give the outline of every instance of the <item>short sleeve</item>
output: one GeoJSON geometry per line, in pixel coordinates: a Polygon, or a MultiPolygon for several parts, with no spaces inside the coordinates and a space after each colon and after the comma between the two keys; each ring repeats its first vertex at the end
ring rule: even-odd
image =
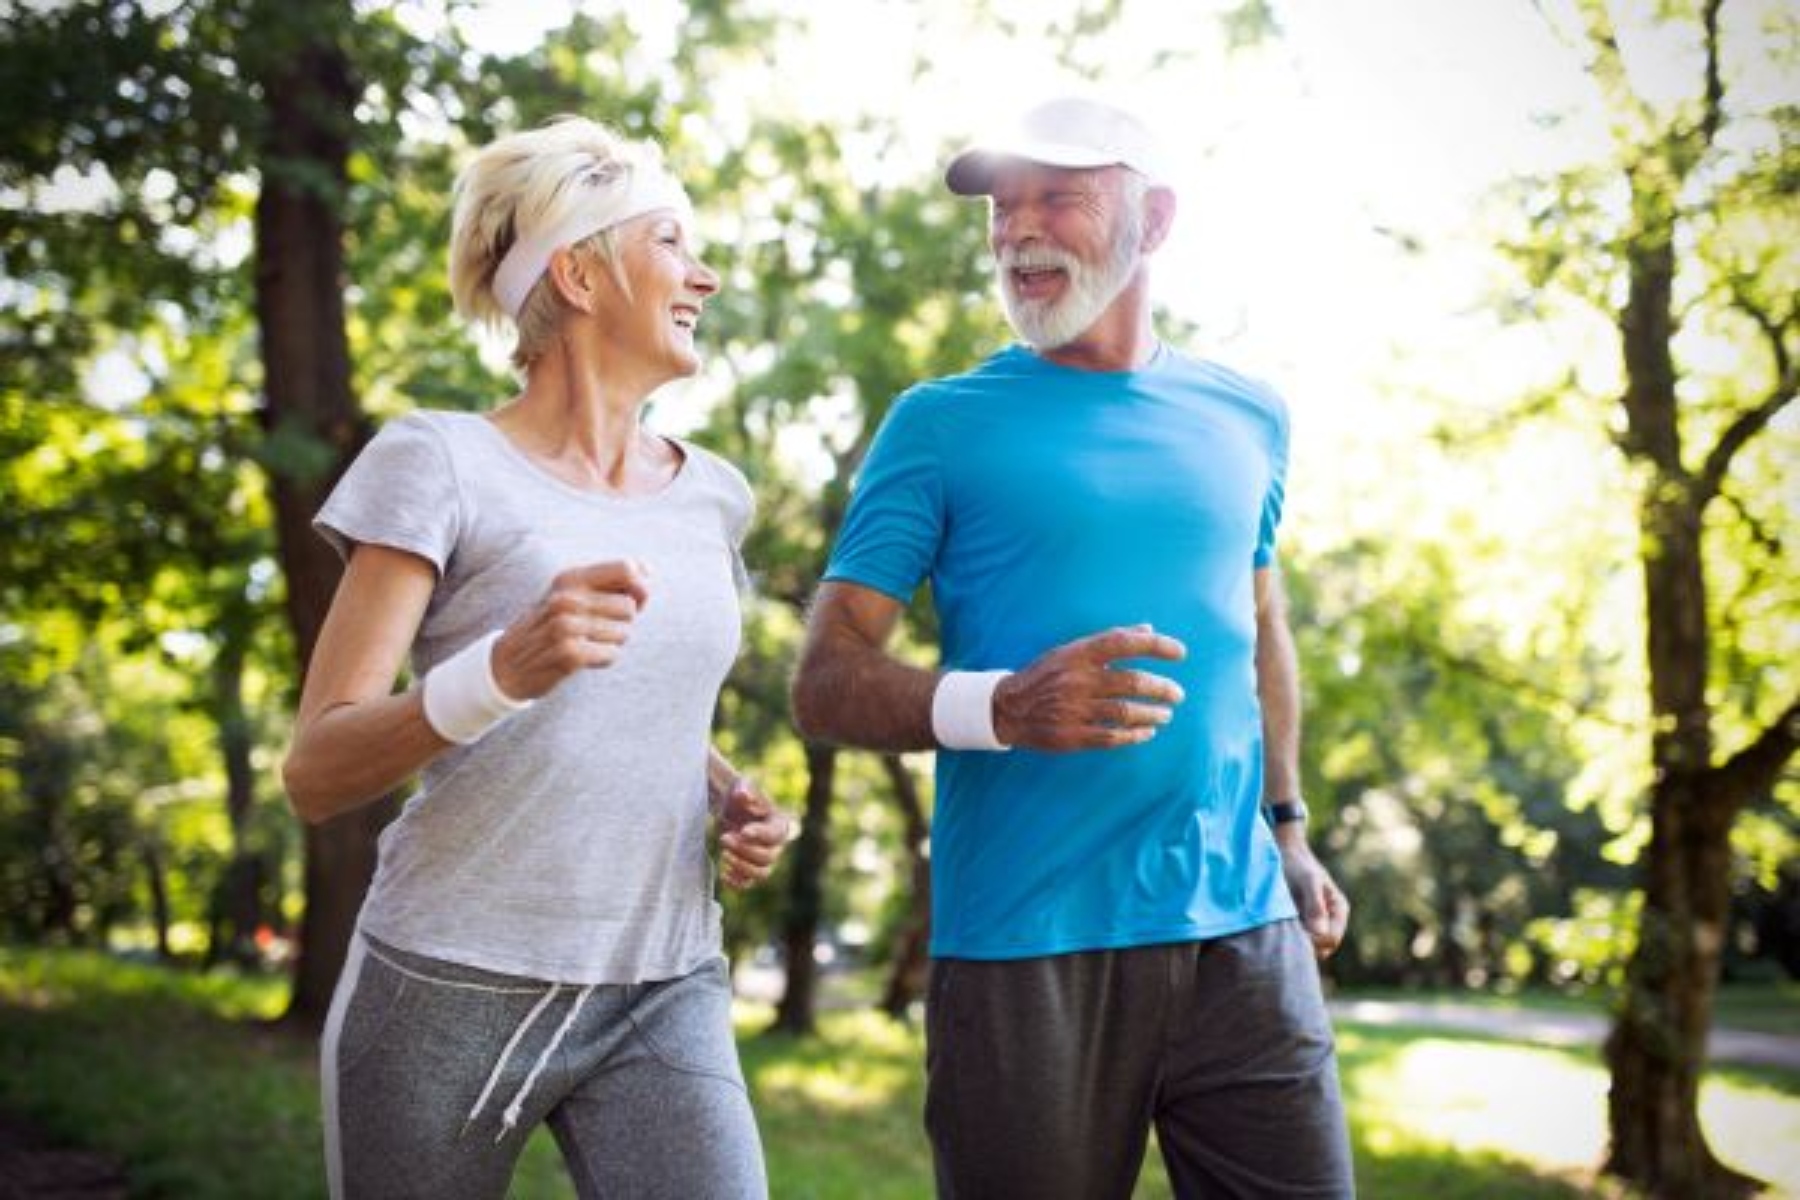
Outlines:
{"type": "Polygon", "coordinates": [[[825,574],[825,580],[851,582],[870,587],[906,604],[934,566],[944,529],[943,467],[927,395],[914,392],[900,397],[881,426],[861,468],[842,527],[825,574]]]}
{"type": "Polygon", "coordinates": [[[429,560],[443,575],[458,533],[461,509],[453,461],[442,437],[421,414],[408,414],[385,425],[351,464],[313,521],[314,529],[346,559],[354,544],[376,544],[401,549],[429,560]]]}
{"type": "Polygon", "coordinates": [[[1269,454],[1269,480],[1263,496],[1258,535],[1253,564],[1258,569],[1271,565],[1275,558],[1278,531],[1285,501],[1285,483],[1289,458],[1289,419],[1285,404],[1274,393],[1265,393],[1271,405],[1271,442],[1269,454]]]}

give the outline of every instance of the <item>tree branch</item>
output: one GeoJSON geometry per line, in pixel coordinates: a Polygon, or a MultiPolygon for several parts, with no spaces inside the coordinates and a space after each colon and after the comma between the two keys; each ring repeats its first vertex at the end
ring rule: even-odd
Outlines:
{"type": "MultiPolygon", "coordinates": [[[[1735,491],[1721,486],[1719,496],[1732,510],[1736,518],[1743,526],[1752,543],[1761,549],[1771,559],[1780,562],[1783,549],[1783,538],[1758,517],[1735,491]]],[[[1759,591],[1761,582],[1766,578],[1766,570],[1746,579],[1745,593],[1759,591]]]]}
{"type": "Polygon", "coordinates": [[[1770,423],[1776,414],[1796,398],[1794,382],[1790,377],[1761,403],[1738,416],[1721,435],[1708,455],[1696,483],[1697,502],[1704,504],[1716,496],[1736,454],[1770,423]]]}
{"type": "Polygon", "coordinates": [[[1699,503],[1704,504],[1717,497],[1736,454],[1768,425],[1779,412],[1795,399],[1800,389],[1800,372],[1786,344],[1785,335],[1792,321],[1778,321],[1746,295],[1742,287],[1733,283],[1735,305],[1760,328],[1768,341],[1775,368],[1776,382],[1762,402],[1742,413],[1724,430],[1708,454],[1696,480],[1696,496],[1699,503]]]}
{"type": "Polygon", "coordinates": [[[1591,698],[1584,696],[1572,697],[1552,687],[1536,682],[1527,675],[1497,669],[1472,655],[1458,654],[1439,645],[1424,647],[1423,652],[1447,671],[1464,675],[1497,686],[1505,691],[1529,694],[1568,722],[1580,720],[1589,721],[1620,731],[1635,732],[1642,728],[1641,722],[1612,716],[1601,711],[1591,698]]]}
{"type": "Polygon", "coordinates": [[[1615,116],[1615,135],[1623,146],[1638,140],[1629,134],[1634,131],[1641,137],[1653,126],[1652,113],[1641,97],[1632,90],[1613,21],[1604,0],[1580,0],[1577,6],[1583,34],[1592,53],[1589,69],[1615,116]],[[1632,132],[1625,125],[1627,121],[1635,122],[1639,128],[1632,132]]]}
{"type": "Polygon", "coordinates": [[[1712,772],[1717,787],[1714,794],[1735,812],[1756,797],[1772,788],[1781,772],[1800,746],[1800,696],[1796,696],[1782,713],[1751,742],[1712,772]]]}
{"type": "Polygon", "coordinates": [[[1617,98],[1620,93],[1629,93],[1620,49],[1613,23],[1604,3],[1599,0],[1590,0],[1577,6],[1588,44],[1593,54],[1592,72],[1603,88],[1617,98]]]}
{"type": "Polygon", "coordinates": [[[1795,367],[1784,336],[1796,322],[1795,315],[1790,313],[1785,320],[1779,321],[1750,297],[1740,278],[1733,278],[1730,288],[1734,305],[1755,323],[1768,340],[1779,388],[1784,384],[1790,391],[1794,389],[1795,367]]]}
{"type": "Polygon", "coordinates": [[[1703,14],[1704,39],[1706,56],[1704,105],[1700,128],[1703,146],[1712,147],[1723,118],[1723,87],[1720,64],[1719,16],[1724,0],[1707,0],[1703,14]]]}

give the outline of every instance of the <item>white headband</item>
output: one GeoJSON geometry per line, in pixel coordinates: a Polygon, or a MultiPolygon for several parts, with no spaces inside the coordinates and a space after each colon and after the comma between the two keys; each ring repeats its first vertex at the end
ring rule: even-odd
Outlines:
{"type": "Polygon", "coordinates": [[[630,219],[658,209],[673,209],[685,219],[691,219],[691,204],[679,181],[657,166],[646,164],[633,168],[623,186],[601,191],[592,186],[599,178],[589,177],[589,194],[581,197],[573,211],[558,224],[515,241],[495,272],[491,290],[503,309],[515,320],[532,289],[545,272],[555,251],[630,219]]]}

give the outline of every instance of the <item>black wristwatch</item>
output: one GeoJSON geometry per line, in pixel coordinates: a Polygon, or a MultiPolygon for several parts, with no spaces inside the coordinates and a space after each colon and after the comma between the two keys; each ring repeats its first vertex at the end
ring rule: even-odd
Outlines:
{"type": "Polygon", "coordinates": [[[1301,797],[1295,797],[1289,800],[1263,803],[1263,814],[1271,827],[1278,827],[1282,825],[1296,822],[1304,825],[1308,818],[1308,807],[1301,797]]]}

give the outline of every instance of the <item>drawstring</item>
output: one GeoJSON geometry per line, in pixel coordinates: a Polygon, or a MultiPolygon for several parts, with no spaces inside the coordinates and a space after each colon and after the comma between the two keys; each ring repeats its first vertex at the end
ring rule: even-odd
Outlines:
{"type": "MultiPolygon", "coordinates": [[[[579,992],[569,1012],[537,1059],[523,1084],[502,1115],[502,1126],[495,1139],[496,1143],[502,1140],[516,1125],[529,1092],[568,1032],[596,985],[589,984],[579,992]]],[[[508,1061],[533,1024],[559,993],[561,985],[553,984],[523,1019],[502,1050],[483,1088],[466,1118],[462,1134],[466,1134],[477,1118],[493,1092],[508,1061]]]]}
{"type": "Polygon", "coordinates": [[[498,1143],[514,1128],[520,1116],[525,1099],[542,1071],[572,1025],[596,985],[589,985],[584,987],[577,995],[573,1004],[512,1101],[504,1111],[501,1130],[494,1140],[498,1143]]]}
{"type": "Polygon", "coordinates": [[[541,1013],[553,1000],[560,987],[553,983],[549,990],[527,1014],[504,1047],[474,1105],[466,1118],[462,1134],[466,1134],[497,1084],[503,1069],[518,1044],[541,1013]]]}

